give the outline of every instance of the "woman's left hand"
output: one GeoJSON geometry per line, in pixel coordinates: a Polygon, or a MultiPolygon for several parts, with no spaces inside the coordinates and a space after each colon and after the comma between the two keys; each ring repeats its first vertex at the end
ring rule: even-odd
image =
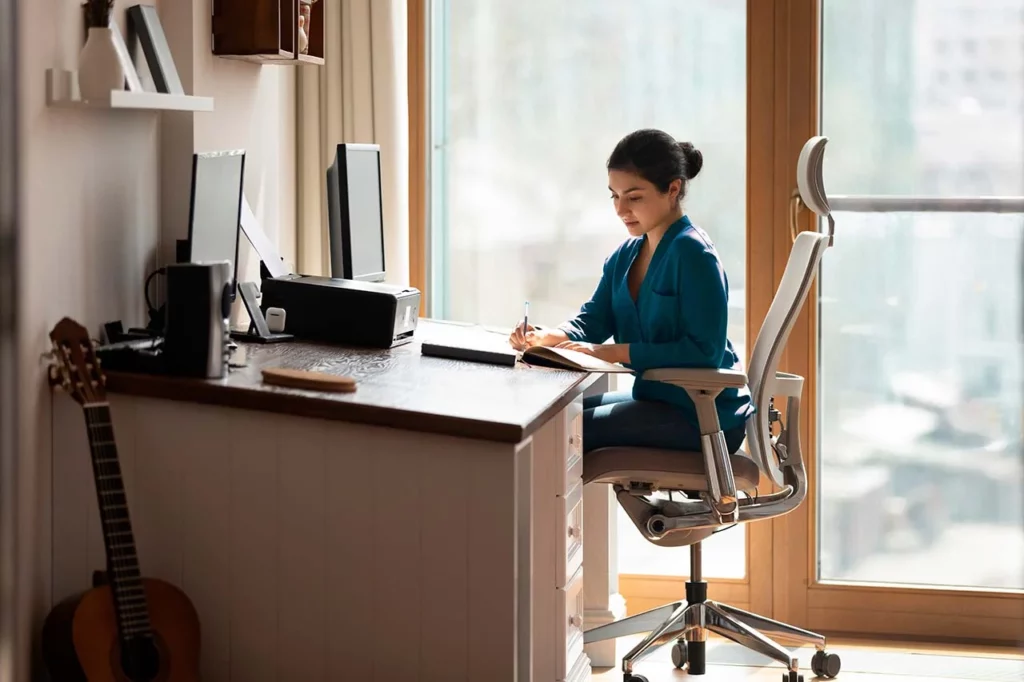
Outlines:
{"type": "Polygon", "coordinates": [[[614,349],[612,345],[598,344],[594,344],[583,342],[567,341],[559,344],[555,347],[581,352],[586,354],[608,362],[614,363],[619,361],[615,356],[614,349]]]}

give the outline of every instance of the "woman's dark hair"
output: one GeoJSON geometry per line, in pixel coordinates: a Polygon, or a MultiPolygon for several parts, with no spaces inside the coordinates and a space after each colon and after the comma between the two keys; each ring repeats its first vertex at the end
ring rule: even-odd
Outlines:
{"type": "Polygon", "coordinates": [[[684,180],[678,197],[682,200],[686,191],[686,182],[696,177],[702,168],[703,160],[701,152],[689,142],[678,142],[670,135],[657,129],[642,129],[630,133],[618,142],[607,162],[607,169],[634,173],[650,182],[662,193],[667,192],[672,181],[676,179],[684,180]]]}

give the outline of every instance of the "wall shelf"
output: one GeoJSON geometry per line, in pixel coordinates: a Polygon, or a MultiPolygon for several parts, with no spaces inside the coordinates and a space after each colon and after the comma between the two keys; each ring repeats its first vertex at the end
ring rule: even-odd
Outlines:
{"type": "Polygon", "coordinates": [[[53,107],[81,109],[183,111],[202,112],[214,111],[214,99],[207,97],[151,92],[135,92],[127,90],[111,91],[109,97],[98,100],[82,100],[77,91],[77,80],[75,72],[46,69],[46,89],[47,105],[53,107]]]}
{"type": "Polygon", "coordinates": [[[330,0],[319,0],[311,5],[309,25],[306,29],[309,37],[307,53],[298,52],[299,39],[298,20],[302,0],[213,0],[212,33],[212,54],[225,58],[264,64],[287,65],[324,65],[325,19],[326,6],[330,0]]]}

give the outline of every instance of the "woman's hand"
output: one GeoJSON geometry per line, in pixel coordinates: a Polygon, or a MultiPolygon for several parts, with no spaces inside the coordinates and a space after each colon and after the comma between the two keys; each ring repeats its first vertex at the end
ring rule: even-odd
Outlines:
{"type": "Polygon", "coordinates": [[[536,329],[531,325],[526,325],[524,330],[524,326],[521,323],[515,326],[509,337],[509,342],[513,349],[518,351],[522,351],[531,346],[536,344],[531,342],[536,338],[536,329]]]}
{"type": "Polygon", "coordinates": [[[582,342],[566,341],[558,344],[556,347],[581,352],[604,361],[612,363],[617,363],[628,362],[628,344],[594,344],[582,342]]]}
{"type": "Polygon", "coordinates": [[[513,330],[509,337],[509,342],[513,349],[520,351],[536,346],[554,346],[567,340],[565,332],[559,329],[537,329],[530,324],[524,328],[520,322],[513,330]]]}

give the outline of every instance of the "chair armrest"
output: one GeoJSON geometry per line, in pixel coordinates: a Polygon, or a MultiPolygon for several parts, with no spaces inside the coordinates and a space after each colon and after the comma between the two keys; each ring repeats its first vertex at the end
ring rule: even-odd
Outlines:
{"type": "Polygon", "coordinates": [[[721,523],[733,522],[738,519],[738,502],[733,471],[718,417],[715,399],[725,388],[739,388],[747,385],[747,378],[744,372],[736,370],[696,368],[663,368],[645,371],[641,379],[666,383],[683,388],[694,402],[701,434],[701,446],[708,484],[708,496],[713,512],[721,523]]]}
{"type": "Polygon", "coordinates": [[[683,388],[695,403],[701,434],[713,434],[721,431],[715,400],[724,388],[739,388],[747,385],[747,378],[744,372],[737,370],[697,368],[661,368],[649,370],[643,373],[642,379],[670,384],[683,388]]]}
{"type": "Polygon", "coordinates": [[[745,373],[738,370],[694,368],[663,368],[649,370],[643,373],[641,379],[667,383],[681,387],[704,391],[720,391],[726,388],[740,388],[747,385],[747,377],[745,373]]]}

